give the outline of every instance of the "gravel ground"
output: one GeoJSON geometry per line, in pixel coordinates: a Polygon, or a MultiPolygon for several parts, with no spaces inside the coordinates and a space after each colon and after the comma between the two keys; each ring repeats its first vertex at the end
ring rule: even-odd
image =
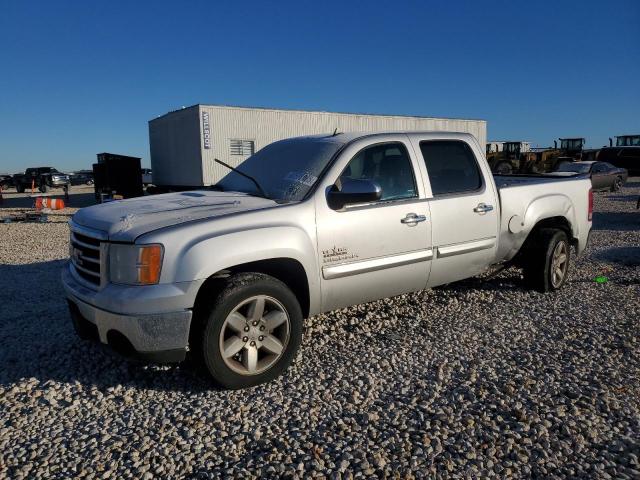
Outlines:
{"type": "Polygon", "coordinates": [[[640,478],[640,211],[635,210],[640,178],[634,178],[620,193],[596,193],[595,225],[589,250],[573,264],[569,283],[557,294],[543,295],[522,289],[518,270],[508,270],[485,283],[477,279],[316,316],[308,320],[300,355],[285,376],[269,384],[243,391],[218,391],[189,366],[163,367],[132,364],[74,336],[58,276],[68,250],[65,210],[45,224],[0,224],[0,478],[65,478],[81,475],[88,478],[287,477],[540,477],[640,478]],[[594,283],[595,275],[607,275],[608,283],[594,283]]]}

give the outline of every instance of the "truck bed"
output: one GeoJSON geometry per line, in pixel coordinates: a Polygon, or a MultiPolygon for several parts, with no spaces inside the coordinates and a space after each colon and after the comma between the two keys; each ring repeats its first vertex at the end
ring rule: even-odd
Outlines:
{"type": "Polygon", "coordinates": [[[549,174],[532,174],[530,175],[494,175],[500,202],[500,240],[497,255],[497,259],[510,260],[517,253],[541,211],[551,208],[555,211],[561,211],[563,216],[569,219],[574,218],[573,222],[577,228],[576,236],[584,243],[588,234],[587,218],[581,218],[584,213],[578,217],[576,212],[587,212],[589,199],[588,193],[591,187],[591,179],[586,175],[564,176],[549,174]],[[514,227],[510,230],[510,221],[514,227]],[[523,230],[513,232],[519,228],[523,230]]]}

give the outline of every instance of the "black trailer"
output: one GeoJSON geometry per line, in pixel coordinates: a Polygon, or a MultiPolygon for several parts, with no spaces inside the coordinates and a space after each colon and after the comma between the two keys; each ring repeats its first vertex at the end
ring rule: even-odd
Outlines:
{"type": "Polygon", "coordinates": [[[141,172],[141,159],[138,157],[134,157],[109,153],[104,153],[97,154],[98,163],[93,164],[94,188],[97,202],[101,202],[106,198],[113,198],[114,195],[123,198],[132,198],[142,196],[144,193],[141,172]]]}

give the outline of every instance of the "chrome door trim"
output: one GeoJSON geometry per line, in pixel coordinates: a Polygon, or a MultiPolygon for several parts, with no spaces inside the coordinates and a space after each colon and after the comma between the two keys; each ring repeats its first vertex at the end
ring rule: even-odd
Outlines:
{"type": "Polygon", "coordinates": [[[496,244],[496,237],[489,237],[489,238],[457,244],[436,247],[437,253],[437,258],[441,258],[473,252],[493,248],[496,244]]]}
{"type": "Polygon", "coordinates": [[[378,258],[345,264],[326,266],[322,267],[322,273],[325,280],[340,278],[390,268],[431,260],[434,254],[432,249],[429,249],[396,255],[378,258]]]}

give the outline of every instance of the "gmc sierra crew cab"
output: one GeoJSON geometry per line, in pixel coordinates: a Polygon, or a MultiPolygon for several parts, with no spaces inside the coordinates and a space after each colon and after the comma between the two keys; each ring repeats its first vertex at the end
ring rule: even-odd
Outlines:
{"type": "Polygon", "coordinates": [[[70,221],[70,261],[61,273],[73,321],[80,336],[96,339],[120,352],[159,362],[180,362],[188,353],[201,360],[215,381],[227,388],[243,388],[273,379],[287,368],[300,345],[304,318],[333,309],[446,284],[483,273],[491,267],[515,265],[523,269],[526,285],[542,292],[552,292],[566,283],[572,250],[580,254],[586,247],[592,223],[592,196],[590,179],[492,175],[481,147],[472,135],[460,133],[409,132],[405,133],[339,133],[282,140],[264,147],[211,187],[112,202],[79,210],[70,221]]]}

